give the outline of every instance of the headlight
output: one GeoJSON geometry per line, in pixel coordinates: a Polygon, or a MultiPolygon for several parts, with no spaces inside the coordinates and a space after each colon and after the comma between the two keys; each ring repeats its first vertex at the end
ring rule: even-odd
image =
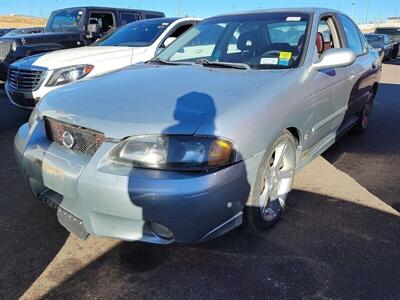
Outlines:
{"type": "Polygon", "coordinates": [[[17,46],[18,46],[16,42],[14,41],[11,45],[11,51],[14,52],[17,50],[17,46]]]}
{"type": "Polygon", "coordinates": [[[47,84],[45,85],[50,86],[56,86],[65,84],[73,82],[79,80],[83,78],[87,75],[93,70],[94,66],[90,65],[75,65],[77,66],[73,66],[54,70],[47,84]]]}
{"type": "Polygon", "coordinates": [[[111,162],[131,165],[135,167],[150,168],[170,170],[203,171],[222,167],[233,163],[235,158],[235,151],[233,143],[227,140],[215,137],[177,136],[172,135],[168,136],[141,136],[129,138],[123,141],[112,150],[109,157],[111,162]]]}

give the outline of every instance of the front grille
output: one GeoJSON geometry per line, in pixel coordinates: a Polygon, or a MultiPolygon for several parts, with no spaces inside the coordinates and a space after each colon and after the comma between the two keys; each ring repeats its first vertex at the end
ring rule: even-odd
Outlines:
{"type": "Polygon", "coordinates": [[[44,74],[44,70],[39,70],[25,69],[17,68],[12,66],[9,68],[8,79],[8,83],[11,88],[15,90],[28,91],[32,91],[38,88],[44,74]]]}
{"type": "Polygon", "coordinates": [[[3,40],[1,41],[0,42],[0,60],[4,61],[6,57],[7,57],[11,50],[11,46],[13,42],[14,41],[8,40],[3,40]]]}
{"type": "Polygon", "coordinates": [[[49,140],[65,147],[63,134],[67,131],[73,136],[74,142],[71,148],[69,149],[92,156],[95,154],[95,153],[105,140],[104,134],[93,130],[69,124],[49,118],[46,118],[45,121],[46,135],[49,140]]]}

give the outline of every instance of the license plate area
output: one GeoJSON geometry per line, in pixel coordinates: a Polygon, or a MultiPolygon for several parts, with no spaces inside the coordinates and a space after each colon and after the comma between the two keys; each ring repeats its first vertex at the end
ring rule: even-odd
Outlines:
{"type": "Polygon", "coordinates": [[[77,217],[61,207],[60,205],[63,199],[63,196],[51,190],[46,190],[40,195],[40,199],[48,205],[53,208],[57,210],[57,216],[59,223],[69,231],[79,237],[80,239],[85,240],[88,238],[89,234],[85,229],[83,225],[83,221],[77,217]]]}

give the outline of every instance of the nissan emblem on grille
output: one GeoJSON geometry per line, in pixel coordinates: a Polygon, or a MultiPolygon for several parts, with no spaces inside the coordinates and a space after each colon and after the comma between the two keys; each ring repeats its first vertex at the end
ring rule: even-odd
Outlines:
{"type": "Polygon", "coordinates": [[[66,130],[63,134],[62,137],[62,142],[65,147],[70,149],[74,146],[75,140],[73,136],[70,132],[66,130]]]}
{"type": "Polygon", "coordinates": [[[62,146],[72,150],[78,152],[91,156],[95,154],[95,153],[105,140],[105,137],[103,133],[99,132],[86,128],[70,124],[50,118],[45,118],[45,125],[47,138],[52,142],[54,142],[62,146]]]}

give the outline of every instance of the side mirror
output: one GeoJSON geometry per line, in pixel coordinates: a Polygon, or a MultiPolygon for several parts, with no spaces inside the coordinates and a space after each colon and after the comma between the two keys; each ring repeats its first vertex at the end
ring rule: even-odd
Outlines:
{"type": "Polygon", "coordinates": [[[313,69],[319,70],[331,68],[336,68],[348,66],[354,63],[356,59],[356,55],[352,50],[345,48],[332,48],[323,52],[320,58],[320,60],[312,65],[313,69]]]}
{"type": "Polygon", "coordinates": [[[101,34],[101,29],[99,24],[88,24],[87,26],[87,30],[90,35],[97,35],[101,34]]]}
{"type": "Polygon", "coordinates": [[[171,44],[176,40],[176,37],[169,37],[164,41],[163,46],[166,47],[167,47],[171,44]]]}

